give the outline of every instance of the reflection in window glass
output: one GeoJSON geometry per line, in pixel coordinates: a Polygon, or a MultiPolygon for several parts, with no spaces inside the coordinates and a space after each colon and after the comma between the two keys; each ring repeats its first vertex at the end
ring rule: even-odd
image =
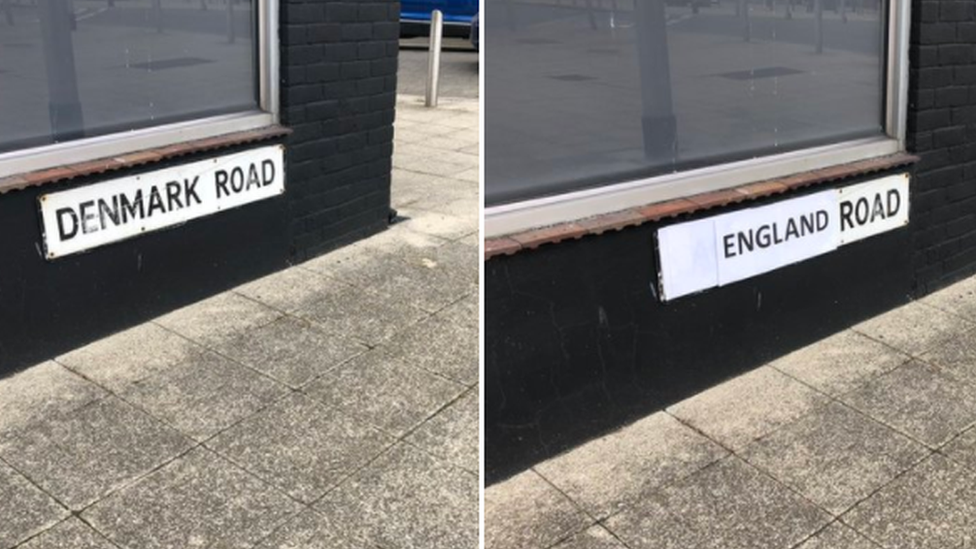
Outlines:
{"type": "Polygon", "coordinates": [[[498,204],[851,139],[882,135],[884,10],[880,0],[692,0],[562,0],[485,0],[486,203],[498,204]]]}
{"type": "Polygon", "coordinates": [[[257,108],[255,30],[251,0],[0,0],[0,153],[15,150],[257,108]]]}

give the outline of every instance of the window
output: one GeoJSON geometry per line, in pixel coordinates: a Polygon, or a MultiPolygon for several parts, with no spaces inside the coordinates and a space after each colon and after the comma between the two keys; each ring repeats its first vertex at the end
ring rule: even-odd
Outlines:
{"type": "Polygon", "coordinates": [[[0,175],[126,152],[270,123],[274,108],[263,80],[269,69],[268,49],[262,38],[269,23],[261,8],[266,2],[253,0],[0,0],[0,175]]]}
{"type": "Polygon", "coordinates": [[[560,0],[543,2],[486,0],[485,130],[487,230],[494,234],[621,209],[631,206],[865,157],[898,151],[902,123],[899,116],[906,34],[900,24],[908,16],[895,11],[883,0],[560,0]]]}

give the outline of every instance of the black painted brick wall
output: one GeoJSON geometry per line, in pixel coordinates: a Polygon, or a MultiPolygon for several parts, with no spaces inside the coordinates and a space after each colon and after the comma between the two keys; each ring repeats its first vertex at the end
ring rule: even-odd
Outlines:
{"type": "Polygon", "coordinates": [[[912,36],[911,40],[908,124],[908,149],[922,157],[913,186],[912,225],[915,231],[913,260],[916,276],[916,294],[924,294],[976,272],[976,3],[971,0],[915,0],[912,5],[912,36]]]}
{"type": "Polygon", "coordinates": [[[292,258],[296,263],[386,227],[389,212],[400,5],[396,0],[283,0],[281,6],[281,93],[282,123],[294,131],[287,143],[291,221],[292,258]]]}

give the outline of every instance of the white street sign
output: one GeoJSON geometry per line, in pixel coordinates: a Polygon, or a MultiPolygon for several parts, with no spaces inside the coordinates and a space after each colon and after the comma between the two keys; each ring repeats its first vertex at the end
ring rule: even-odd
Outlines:
{"type": "Polygon", "coordinates": [[[836,250],[840,246],[907,225],[909,218],[909,181],[907,173],[839,189],[834,189],[700,220],[668,226],[658,231],[661,299],[666,301],[713,287],[726,285],[836,250]]]}
{"type": "Polygon", "coordinates": [[[152,231],[180,224],[186,221],[275,196],[284,192],[284,172],[283,147],[275,145],[241,152],[44,195],[38,199],[43,223],[46,258],[52,259],[83,251],[152,231]]]}

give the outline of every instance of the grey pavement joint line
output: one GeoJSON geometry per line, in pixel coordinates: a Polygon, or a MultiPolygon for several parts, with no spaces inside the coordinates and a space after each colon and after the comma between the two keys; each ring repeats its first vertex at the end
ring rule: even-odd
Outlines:
{"type": "MultiPolygon", "coordinates": [[[[400,444],[406,444],[418,450],[440,462],[444,462],[443,458],[434,454],[423,448],[411,443],[406,440],[411,434],[444,410],[471,392],[477,390],[477,386],[467,389],[455,398],[442,406],[418,424],[405,432],[401,436],[397,436],[380,427],[372,425],[371,426],[390,436],[395,441],[370,459],[343,476],[331,487],[318,497],[308,503],[309,508],[314,506],[332,492],[342,487],[344,483],[366,469],[374,462],[391,451],[400,444]]],[[[471,472],[452,464],[446,463],[451,467],[456,468],[470,474],[471,472]]]]}
{"type": "Polygon", "coordinates": [[[25,546],[33,540],[42,536],[61,525],[72,519],[77,520],[90,529],[104,542],[116,548],[123,549],[116,543],[88,522],[85,518],[81,516],[81,511],[72,511],[70,515],[50,527],[23,540],[11,549],[17,549],[25,546]]]}
{"type": "MultiPolygon", "coordinates": [[[[184,457],[193,451],[201,448],[213,453],[254,478],[283,494],[290,499],[304,506],[305,504],[257,476],[249,470],[210,448],[207,443],[229,430],[253,417],[283,399],[293,392],[299,391],[290,389],[278,397],[271,400],[265,405],[258,408],[254,412],[231,423],[224,428],[203,439],[198,441],[190,437],[186,437],[190,444],[186,449],[142,474],[132,478],[127,482],[121,484],[116,488],[105,493],[100,497],[77,511],[79,515],[100,502],[136,484],[162,469],[184,457]]],[[[127,400],[106,388],[102,387],[113,396],[150,416],[155,420],[180,432],[178,427],[159,417],[143,407],[127,400]]],[[[42,491],[67,509],[65,504],[47,492],[42,491]]],[[[98,383],[81,375],[88,382],[101,387],[98,383]]],[[[26,475],[15,469],[19,473],[29,479],[26,475]]],[[[236,364],[250,370],[247,366],[236,364]]],[[[92,527],[97,531],[104,537],[103,533],[92,527]]],[[[31,480],[31,484],[37,484],[31,480]]]]}
{"type": "MultiPolygon", "coordinates": [[[[529,469],[550,487],[561,495],[575,507],[581,513],[588,518],[589,522],[581,526],[579,530],[575,530],[562,537],[552,544],[547,549],[557,546],[560,544],[597,524],[600,524],[600,520],[589,513],[573,498],[560,487],[555,484],[534,467],[529,469]]],[[[616,533],[607,528],[616,538],[616,533]]]]}
{"type": "MultiPolygon", "coordinates": [[[[403,434],[396,442],[406,444],[426,454],[439,461],[444,461],[441,456],[436,455],[419,445],[407,440],[410,436],[443,412],[448,408],[459,402],[470,394],[480,391],[477,384],[469,387],[459,395],[439,408],[426,418],[410,429],[403,433],[403,434]]],[[[466,471],[473,474],[477,475],[478,473],[450,464],[452,466],[466,471]]]]}
{"type": "MultiPolygon", "coordinates": [[[[816,503],[811,501],[813,505],[829,514],[838,518],[842,517],[863,502],[898,478],[911,471],[937,451],[911,435],[903,432],[888,424],[870,416],[839,399],[824,393],[831,402],[844,407],[871,422],[876,423],[909,439],[926,449],[927,453],[919,458],[910,466],[862,498],[856,501],[838,516],[816,503]]],[[[675,419],[704,437],[727,450],[730,454],[739,458],[750,466],[756,469],[762,474],[771,478],[776,482],[804,499],[809,501],[804,495],[754,465],[747,459],[733,449],[724,445],[719,441],[712,438],[706,433],[677,417],[672,415],[675,419]]],[[[757,441],[770,436],[787,427],[817,412],[819,408],[814,408],[806,413],[758,438],[757,441]]],[[[955,436],[953,440],[974,426],[971,425],[955,436]]],[[[817,388],[807,385],[812,389],[819,392],[817,388]]],[[[667,485],[674,484],[677,480],[667,483],[667,485]]],[[[795,380],[806,385],[803,380],[795,380]]],[[[950,442],[946,442],[942,447],[947,446],[950,442]]],[[[743,450],[752,445],[744,446],[743,450]]],[[[824,406],[829,405],[825,402],[824,406]]]]}
{"type": "MultiPolygon", "coordinates": [[[[809,500],[806,496],[755,465],[733,449],[724,445],[696,427],[672,415],[679,422],[728,451],[730,456],[734,456],[763,475],[836,519],[842,517],[863,501],[869,498],[899,477],[912,470],[931,456],[934,452],[921,442],[871,417],[828,395],[830,400],[862,416],[869,421],[874,422],[903,435],[917,443],[929,452],[909,467],[864,497],[858,500],[840,515],[831,512],[815,502],[809,500]]],[[[729,457],[727,456],[688,474],[671,480],[661,485],[655,492],[662,490],[704,470],[729,457]]],[[[782,429],[817,412],[816,408],[773,430],[756,440],[768,437],[782,429]]],[[[742,449],[748,448],[751,444],[742,449]]]]}
{"type": "MultiPolygon", "coordinates": [[[[855,325],[850,327],[849,329],[859,334],[885,346],[892,350],[909,356],[913,359],[917,360],[926,361],[922,357],[932,349],[927,349],[919,354],[899,347],[886,340],[880,339],[860,329],[855,325]]],[[[920,306],[939,311],[943,313],[964,321],[968,323],[973,323],[972,319],[926,302],[922,300],[914,300],[902,306],[902,307],[914,305],[915,306],[920,306]]],[[[974,325],[956,336],[959,337],[973,335],[976,331],[976,325],[974,325]]],[[[893,311],[888,311],[876,316],[882,316],[893,311]]]]}
{"type": "MultiPolygon", "coordinates": [[[[287,386],[265,372],[256,369],[232,357],[228,356],[217,349],[214,345],[197,341],[171,329],[152,321],[157,326],[192,343],[201,347],[207,351],[224,359],[232,363],[237,366],[242,367],[269,380],[276,384],[287,386]]],[[[239,296],[259,304],[272,308],[268,305],[250,298],[241,294],[237,294],[239,296]]],[[[271,322],[274,322],[280,319],[280,318],[271,322]]]]}
{"type": "MultiPolygon", "coordinates": [[[[897,428],[877,418],[873,417],[850,405],[840,398],[860,388],[855,388],[850,391],[837,395],[828,394],[787,372],[776,369],[781,373],[817,392],[828,398],[830,402],[838,404],[871,421],[879,424],[917,443],[931,451],[936,450],[916,437],[897,428]]],[[[766,438],[791,425],[817,412],[818,408],[814,408],[791,421],[774,429],[758,438],[754,442],[766,438]]],[[[913,357],[897,367],[888,372],[878,375],[876,379],[895,371],[905,366],[913,360],[921,360],[913,357]]],[[[975,421],[954,436],[953,440],[976,425],[975,421]]],[[[732,453],[738,455],[732,448],[725,448],[732,453]]],[[[708,437],[707,434],[698,430],[701,435],[708,437]]],[[[694,430],[694,425],[686,425],[694,430]]],[[[722,443],[713,440],[717,445],[722,443]]],[[[940,447],[943,447],[949,443],[947,442],[940,447]]]]}
{"type": "MultiPolygon", "coordinates": [[[[99,387],[106,391],[109,394],[99,400],[113,396],[146,414],[156,420],[181,433],[183,431],[178,427],[165,419],[159,417],[150,410],[139,404],[131,401],[116,392],[79,372],[72,371],[90,383],[99,387]]],[[[265,409],[281,399],[286,397],[291,391],[297,391],[285,386],[286,391],[280,396],[269,400],[268,403],[258,408],[251,414],[229,424],[226,428],[222,429],[203,439],[198,441],[192,437],[186,437],[193,443],[189,449],[185,452],[181,452],[178,457],[184,455],[196,447],[201,446],[208,441],[265,409]]],[[[208,347],[204,347],[207,351],[212,353],[231,362],[236,366],[241,367],[258,374],[272,382],[281,385],[278,381],[265,374],[220,353],[208,347]]],[[[175,332],[170,332],[192,342],[201,345],[175,332]]],[[[168,464],[176,459],[175,458],[167,461],[168,464]]],[[[62,367],[68,368],[60,363],[62,367]]],[[[160,326],[162,328],[171,331],[164,327],[160,326]]]]}

